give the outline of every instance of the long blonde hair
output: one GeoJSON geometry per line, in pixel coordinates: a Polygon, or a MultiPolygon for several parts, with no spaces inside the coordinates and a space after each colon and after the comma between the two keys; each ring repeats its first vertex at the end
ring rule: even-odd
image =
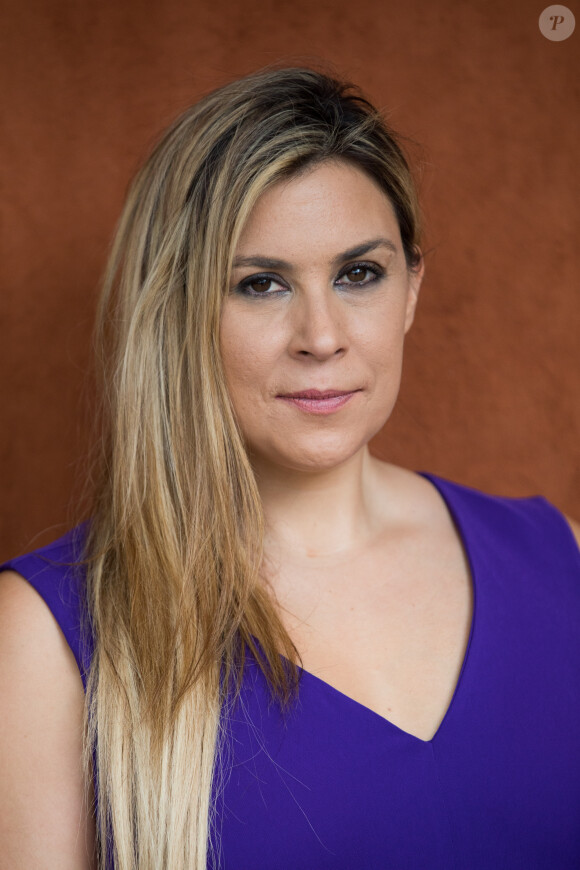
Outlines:
{"type": "Polygon", "coordinates": [[[98,788],[97,825],[101,868],[114,860],[117,870],[205,870],[212,839],[212,794],[218,779],[220,720],[226,699],[240,682],[245,656],[254,655],[278,701],[289,701],[297,684],[297,655],[261,575],[264,519],[254,476],[226,389],[219,348],[220,315],[237,240],[253,205],[268,186],[321,160],[342,159],[354,162],[379,182],[395,208],[409,269],[418,261],[418,209],[413,183],[403,154],[378,112],[350,86],[314,70],[288,68],[259,72],[214,91],[181,116],[158,145],[131,187],[105,276],[96,336],[103,383],[103,430],[87,542],[87,610],[95,645],[87,689],[85,763],[88,778],[94,772],[98,788]]]}

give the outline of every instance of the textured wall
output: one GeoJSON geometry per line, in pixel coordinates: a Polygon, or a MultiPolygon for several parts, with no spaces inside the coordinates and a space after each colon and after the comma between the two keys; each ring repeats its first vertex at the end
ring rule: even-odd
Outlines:
{"type": "Polygon", "coordinates": [[[213,86],[279,59],[298,64],[321,58],[364,87],[374,101],[388,108],[392,124],[414,140],[411,153],[419,168],[427,226],[427,271],[418,318],[409,338],[403,389],[395,415],[373,446],[382,457],[497,492],[516,495],[542,492],[564,509],[580,518],[580,404],[578,397],[580,302],[578,298],[579,178],[577,151],[580,121],[578,86],[580,7],[570,1],[578,22],[577,31],[564,42],[547,41],[537,27],[543,5],[523,0],[447,0],[295,2],[202,0],[5,0],[1,33],[3,222],[0,264],[2,325],[0,467],[2,484],[0,558],[63,532],[75,477],[81,477],[89,424],[83,403],[89,360],[89,340],[99,276],[129,178],[156,135],[183,108],[213,86]]]}

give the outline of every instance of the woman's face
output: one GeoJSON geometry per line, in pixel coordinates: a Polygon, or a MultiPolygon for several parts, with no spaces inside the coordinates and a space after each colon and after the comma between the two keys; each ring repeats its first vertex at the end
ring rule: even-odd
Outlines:
{"type": "Polygon", "coordinates": [[[343,463],[363,448],[389,418],[399,389],[404,337],[413,319],[423,269],[407,269],[397,220],[389,200],[373,180],[353,165],[340,161],[329,161],[268,189],[257,202],[241,235],[221,323],[221,351],[230,396],[254,464],[262,468],[272,465],[303,471],[325,470],[343,463]]]}

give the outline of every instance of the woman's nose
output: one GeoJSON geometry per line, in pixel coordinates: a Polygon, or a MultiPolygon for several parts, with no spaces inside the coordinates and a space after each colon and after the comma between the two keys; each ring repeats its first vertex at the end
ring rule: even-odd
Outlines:
{"type": "Polygon", "coordinates": [[[326,288],[318,288],[296,296],[292,320],[292,332],[290,346],[291,352],[302,357],[310,356],[319,360],[324,360],[346,350],[347,344],[344,315],[335,290],[326,288]]]}

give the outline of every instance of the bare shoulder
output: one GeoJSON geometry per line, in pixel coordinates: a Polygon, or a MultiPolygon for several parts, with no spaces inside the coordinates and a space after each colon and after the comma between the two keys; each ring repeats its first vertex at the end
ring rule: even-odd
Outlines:
{"type": "Polygon", "coordinates": [[[566,515],[566,519],[573,533],[579,547],[580,549],[580,523],[577,521],[567,516],[566,515]]]}
{"type": "Polygon", "coordinates": [[[0,870],[23,866],[30,870],[89,870],[93,867],[94,831],[91,813],[86,808],[92,797],[85,794],[82,770],[82,741],[84,694],[81,678],[73,655],[56,621],[42,598],[26,580],[13,571],[0,572],[0,695],[3,707],[0,726],[0,870]]]}

